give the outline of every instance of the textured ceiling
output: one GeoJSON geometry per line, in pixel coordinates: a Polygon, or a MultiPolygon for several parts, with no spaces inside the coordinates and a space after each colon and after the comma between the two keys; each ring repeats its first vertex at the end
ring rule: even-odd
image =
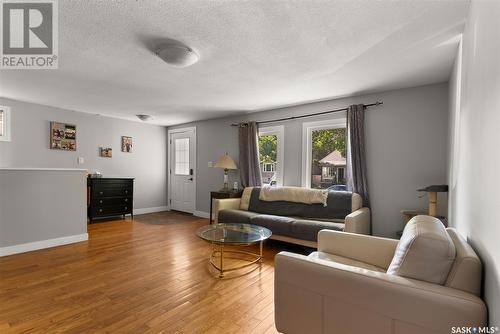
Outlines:
{"type": "Polygon", "coordinates": [[[468,1],[272,1],[188,1],[124,0],[118,1],[59,1],[59,70],[1,70],[0,75],[0,96],[80,111],[133,119],[135,114],[152,114],[155,118],[153,123],[168,125],[351,95],[446,81],[450,72],[456,48],[468,7],[468,1]],[[199,62],[188,68],[171,67],[155,56],[151,51],[157,43],[169,39],[181,41],[194,48],[201,58],[199,62]]]}

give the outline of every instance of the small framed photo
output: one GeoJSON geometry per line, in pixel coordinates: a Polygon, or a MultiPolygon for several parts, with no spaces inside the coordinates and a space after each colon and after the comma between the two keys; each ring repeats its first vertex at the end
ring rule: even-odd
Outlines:
{"type": "Polygon", "coordinates": [[[121,139],[122,139],[121,144],[121,151],[123,152],[132,153],[132,145],[133,147],[132,137],[126,136],[122,136],[121,139]]]}
{"type": "Polygon", "coordinates": [[[76,151],[76,126],[71,124],[67,124],[58,122],[50,122],[50,149],[64,150],[69,151],[76,151]]]}
{"type": "Polygon", "coordinates": [[[100,157],[111,158],[112,156],[112,148],[110,148],[100,147],[99,152],[100,157]]]}

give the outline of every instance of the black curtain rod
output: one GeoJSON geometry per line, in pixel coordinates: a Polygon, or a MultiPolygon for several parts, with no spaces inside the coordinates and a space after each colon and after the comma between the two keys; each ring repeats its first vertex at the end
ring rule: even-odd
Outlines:
{"type": "MultiPolygon", "coordinates": [[[[294,116],[285,118],[255,122],[258,124],[262,124],[275,122],[292,120],[297,119],[316,116],[332,113],[344,111],[348,111],[348,108],[340,108],[342,109],[337,109],[328,111],[320,112],[306,115],[294,116]]],[[[384,103],[380,101],[377,101],[377,102],[369,104],[363,105],[366,107],[376,106],[381,105],[384,103]]],[[[247,122],[242,122],[244,123],[234,123],[230,125],[232,126],[241,126],[239,125],[244,124],[247,122]]]]}

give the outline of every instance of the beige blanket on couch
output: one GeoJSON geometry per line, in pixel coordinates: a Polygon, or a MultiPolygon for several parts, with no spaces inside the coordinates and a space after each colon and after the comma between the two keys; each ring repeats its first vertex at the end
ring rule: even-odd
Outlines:
{"type": "Polygon", "coordinates": [[[307,188],[297,187],[284,187],[262,186],[259,197],[260,200],[265,201],[283,201],[303,203],[307,204],[320,203],[324,206],[328,206],[327,205],[328,190],[311,189],[307,188]]]}

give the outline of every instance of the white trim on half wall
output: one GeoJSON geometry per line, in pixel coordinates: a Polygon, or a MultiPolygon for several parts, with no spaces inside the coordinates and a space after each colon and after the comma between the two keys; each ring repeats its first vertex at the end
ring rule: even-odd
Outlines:
{"type": "Polygon", "coordinates": [[[85,234],[81,234],[63,237],[32,242],[21,244],[3,247],[0,248],[0,257],[5,256],[37,250],[54,247],[69,244],[80,242],[88,240],[88,233],[83,233],[85,234]]]}
{"type": "Polygon", "coordinates": [[[138,215],[152,213],[160,212],[164,211],[168,211],[171,209],[167,206],[159,206],[161,207],[142,208],[138,209],[134,209],[133,212],[134,215],[138,215]]]}

